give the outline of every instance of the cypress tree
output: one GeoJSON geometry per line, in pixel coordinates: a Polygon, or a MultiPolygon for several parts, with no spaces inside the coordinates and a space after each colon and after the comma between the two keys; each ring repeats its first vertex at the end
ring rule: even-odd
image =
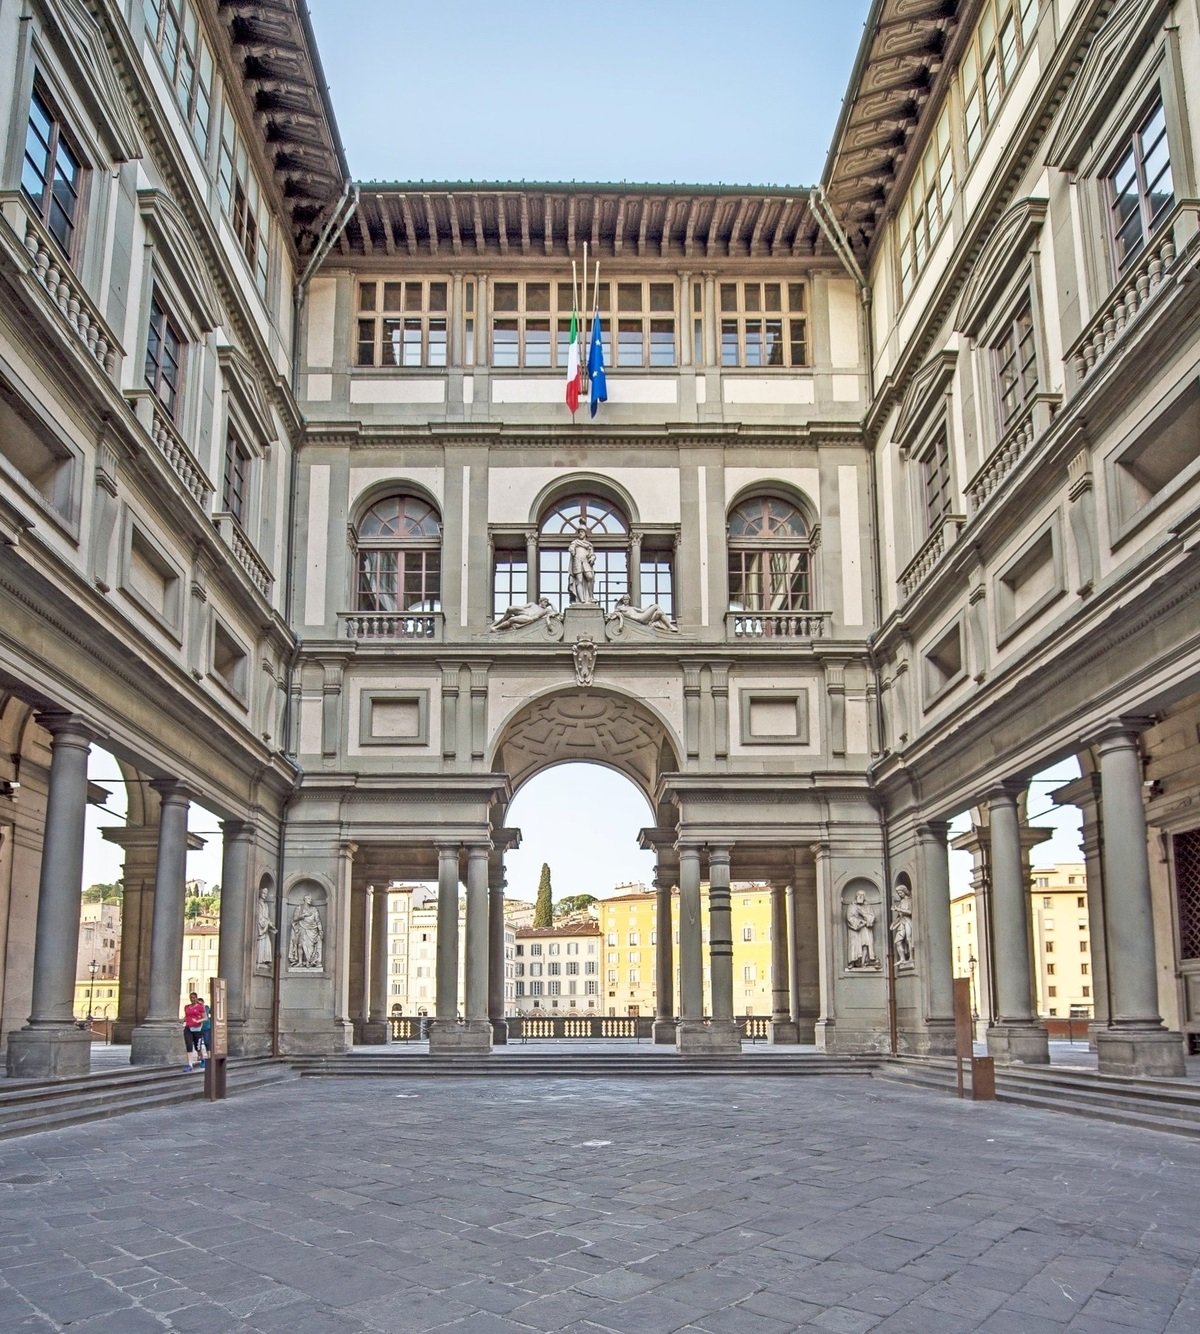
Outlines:
{"type": "Polygon", "coordinates": [[[548,928],[552,926],[552,920],[553,908],[550,869],[548,864],[543,863],[540,876],[534,911],[533,922],[534,928],[548,928]]]}

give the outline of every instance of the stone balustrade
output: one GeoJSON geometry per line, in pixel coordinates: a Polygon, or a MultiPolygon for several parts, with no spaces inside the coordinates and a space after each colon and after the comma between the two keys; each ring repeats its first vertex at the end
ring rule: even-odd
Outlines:
{"type": "Polygon", "coordinates": [[[136,416],[159,453],[179,478],[187,492],[201,508],[207,510],[214,488],[207,476],[164,407],[149,390],[136,390],[127,392],[126,396],[133,406],[136,416]]]}
{"type": "Polygon", "coordinates": [[[746,640],[776,639],[791,640],[809,640],[827,637],[832,614],[825,611],[754,611],[736,610],[726,613],[726,633],[728,638],[746,640]]]}
{"type": "Polygon", "coordinates": [[[263,597],[269,601],[274,580],[269,568],[257,553],[238,521],[232,514],[221,512],[213,516],[213,524],[237,563],[242,568],[263,597]]]}
{"type": "Polygon", "coordinates": [[[1011,472],[1050,425],[1061,401],[1061,395],[1033,395],[1016,416],[983,466],[965,488],[971,511],[977,512],[1011,472]]]}
{"type": "Polygon", "coordinates": [[[1200,201],[1181,200],[1158,227],[1141,256],[1124,274],[1066,355],[1067,364],[1073,369],[1076,387],[1081,387],[1131,327],[1142,319],[1148,309],[1156,303],[1156,296],[1178,261],[1179,256],[1194,240],[1200,227],[1200,201]]]}
{"type": "Polygon", "coordinates": [[[82,346],[115,384],[123,352],[114,333],[90,298],[53,237],[22,194],[15,192],[3,196],[3,214],[20,239],[29,258],[29,270],[61,313],[82,346]]]}
{"type": "Polygon", "coordinates": [[[441,642],[444,617],[441,612],[341,612],[338,616],[338,636],[357,641],[373,641],[380,642],[417,639],[441,642]]]}
{"type": "Polygon", "coordinates": [[[966,521],[964,516],[950,514],[943,517],[913,559],[900,575],[898,580],[903,600],[913,595],[957,540],[958,535],[966,521]]]}

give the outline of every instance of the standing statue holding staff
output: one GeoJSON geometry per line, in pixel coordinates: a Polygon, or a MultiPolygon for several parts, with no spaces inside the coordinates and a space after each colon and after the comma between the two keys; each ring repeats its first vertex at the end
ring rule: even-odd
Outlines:
{"type": "Polygon", "coordinates": [[[594,605],[595,551],[584,527],[580,525],[568,549],[569,567],[569,590],[573,602],[588,605],[594,605]]]}

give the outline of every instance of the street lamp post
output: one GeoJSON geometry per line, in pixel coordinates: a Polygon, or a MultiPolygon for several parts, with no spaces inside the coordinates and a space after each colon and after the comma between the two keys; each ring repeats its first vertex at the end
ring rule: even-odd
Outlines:
{"type": "Polygon", "coordinates": [[[978,962],[972,951],[968,955],[968,962],[970,981],[972,1018],[973,1025],[978,1022],[978,1012],[976,998],[976,971],[978,962]]]}
{"type": "Polygon", "coordinates": [[[87,1017],[87,1022],[89,1027],[91,1026],[93,1015],[94,985],[96,973],[99,965],[94,958],[89,965],[90,976],[89,993],[89,1001],[87,1017]]]}

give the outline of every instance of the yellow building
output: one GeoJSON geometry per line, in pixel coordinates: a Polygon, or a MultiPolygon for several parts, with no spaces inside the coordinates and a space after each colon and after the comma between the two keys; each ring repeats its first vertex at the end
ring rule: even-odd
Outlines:
{"type": "MultiPolygon", "coordinates": [[[[604,1014],[654,1016],[657,1002],[656,971],[656,892],[642,888],[598,901],[597,906],[603,946],[604,1014]]],[[[732,888],[734,1002],[738,1015],[769,1016],[771,1011],[771,931],[769,886],[735,884],[732,888]]],[[[708,958],[708,888],[703,886],[701,899],[705,1013],[711,1010],[708,958]]],[[[672,925],[675,990],[673,1010],[678,1008],[679,962],[678,891],[672,891],[672,925]]]]}
{"type": "MultiPolygon", "coordinates": [[[[1085,864],[1078,861],[1033,869],[1031,881],[1031,916],[1034,951],[1033,970],[1038,1014],[1044,1019],[1092,1018],[1094,998],[1085,864]]],[[[985,1021],[990,1008],[984,989],[986,970],[980,959],[980,940],[984,935],[984,924],[979,921],[980,906],[974,887],[955,894],[951,901],[951,935],[955,975],[972,979],[972,1009],[985,1021]]]]}

